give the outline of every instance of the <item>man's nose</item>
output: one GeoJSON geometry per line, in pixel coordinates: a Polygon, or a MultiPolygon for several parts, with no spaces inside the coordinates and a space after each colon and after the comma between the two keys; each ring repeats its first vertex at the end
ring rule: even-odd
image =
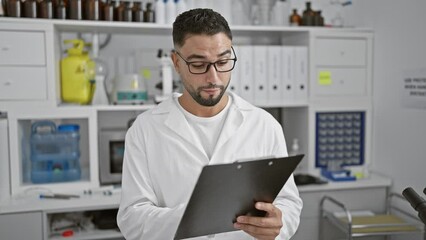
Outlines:
{"type": "Polygon", "coordinates": [[[209,70],[205,73],[206,75],[206,81],[209,82],[214,83],[218,81],[219,79],[218,73],[214,65],[212,64],[211,64],[208,69],[209,70]]]}

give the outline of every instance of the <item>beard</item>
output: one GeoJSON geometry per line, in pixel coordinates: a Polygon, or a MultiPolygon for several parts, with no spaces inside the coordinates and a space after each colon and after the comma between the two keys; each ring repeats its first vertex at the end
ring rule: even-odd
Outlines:
{"type": "Polygon", "coordinates": [[[200,87],[196,89],[192,88],[193,87],[186,85],[188,84],[183,84],[186,90],[192,97],[197,103],[203,106],[210,107],[214,106],[220,101],[229,85],[230,81],[227,82],[229,83],[225,86],[221,85],[211,84],[207,86],[200,87]],[[201,91],[205,89],[209,89],[210,88],[219,88],[220,92],[218,96],[214,97],[212,96],[208,96],[208,98],[203,98],[201,95],[201,91]]]}

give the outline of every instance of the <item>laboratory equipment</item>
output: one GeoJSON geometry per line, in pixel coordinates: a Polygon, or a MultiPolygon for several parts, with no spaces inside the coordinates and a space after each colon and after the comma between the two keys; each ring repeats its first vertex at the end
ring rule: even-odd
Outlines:
{"type": "Polygon", "coordinates": [[[73,46],[67,50],[68,54],[66,57],[61,60],[61,96],[63,101],[69,103],[90,104],[92,97],[92,86],[90,81],[94,78],[89,72],[89,67],[94,65],[93,61],[89,58],[88,52],[84,51],[84,41],[80,39],[73,39],[71,40],[65,40],[64,43],[67,44],[73,44],[73,46]]]}
{"type": "Polygon", "coordinates": [[[413,214],[399,207],[406,201],[402,195],[395,193],[390,193],[387,197],[386,211],[383,213],[374,212],[367,209],[356,210],[351,210],[345,203],[334,197],[326,195],[322,199],[320,203],[320,214],[321,226],[319,226],[319,239],[347,239],[349,240],[372,236],[381,236],[404,235],[407,237],[399,239],[411,239],[416,235],[421,236],[425,231],[425,225],[421,223],[413,214]],[[325,226],[332,226],[327,231],[324,231],[325,226]],[[345,238],[340,235],[343,233],[345,238]],[[336,236],[329,236],[334,234],[336,236]]]}
{"type": "Polygon", "coordinates": [[[355,177],[351,175],[350,171],[343,168],[346,166],[359,166],[364,164],[364,149],[365,121],[365,112],[361,111],[356,111],[352,112],[316,112],[316,128],[315,163],[316,167],[321,168],[322,175],[334,181],[355,180],[355,177]]]}
{"type": "Polygon", "coordinates": [[[167,54],[163,54],[163,53],[162,49],[159,49],[157,56],[159,60],[161,67],[162,87],[162,93],[161,95],[157,95],[155,96],[155,100],[156,102],[160,102],[166,99],[172,95],[173,89],[173,80],[172,69],[173,63],[171,59],[167,54]]]}
{"type": "Polygon", "coordinates": [[[37,121],[32,124],[31,131],[30,145],[31,157],[31,181],[34,183],[46,183],[72,181],[79,180],[81,176],[80,163],[80,153],[79,142],[80,138],[79,129],[79,125],[73,124],[64,124],[57,127],[54,122],[45,120],[46,121],[37,121]]]}

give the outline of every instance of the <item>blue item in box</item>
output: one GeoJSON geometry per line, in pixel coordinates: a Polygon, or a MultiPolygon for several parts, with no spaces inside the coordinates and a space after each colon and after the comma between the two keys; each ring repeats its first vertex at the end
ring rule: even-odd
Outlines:
{"type": "Polygon", "coordinates": [[[30,143],[31,155],[31,160],[32,164],[31,169],[31,179],[33,183],[40,183],[59,182],[79,180],[81,177],[81,173],[79,161],[80,157],[79,141],[80,137],[79,132],[79,126],[74,124],[60,125],[56,129],[56,125],[51,121],[38,121],[33,124],[30,143]]]}

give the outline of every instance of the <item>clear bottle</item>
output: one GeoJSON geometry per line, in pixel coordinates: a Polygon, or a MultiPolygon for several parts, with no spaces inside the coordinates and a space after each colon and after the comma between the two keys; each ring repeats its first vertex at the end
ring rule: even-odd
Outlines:
{"type": "Polygon", "coordinates": [[[290,153],[289,151],[289,156],[291,156],[298,155],[299,153],[299,140],[296,138],[294,138],[292,143],[290,153]]]}
{"type": "Polygon", "coordinates": [[[96,58],[94,59],[93,59],[95,66],[95,89],[92,100],[91,104],[94,105],[107,105],[109,104],[108,97],[106,91],[105,80],[107,76],[107,69],[106,65],[101,59],[97,58],[96,58]]]}
{"type": "Polygon", "coordinates": [[[176,8],[176,16],[177,16],[182,13],[186,11],[187,9],[187,5],[185,0],[175,0],[176,8]]]}
{"type": "Polygon", "coordinates": [[[167,1],[165,5],[166,5],[166,24],[172,24],[174,21],[176,17],[176,5],[174,1],[175,0],[165,0],[167,1]]]}
{"type": "Polygon", "coordinates": [[[155,12],[155,22],[158,24],[165,24],[166,20],[165,8],[165,4],[163,0],[158,0],[156,1],[155,12]]]}

